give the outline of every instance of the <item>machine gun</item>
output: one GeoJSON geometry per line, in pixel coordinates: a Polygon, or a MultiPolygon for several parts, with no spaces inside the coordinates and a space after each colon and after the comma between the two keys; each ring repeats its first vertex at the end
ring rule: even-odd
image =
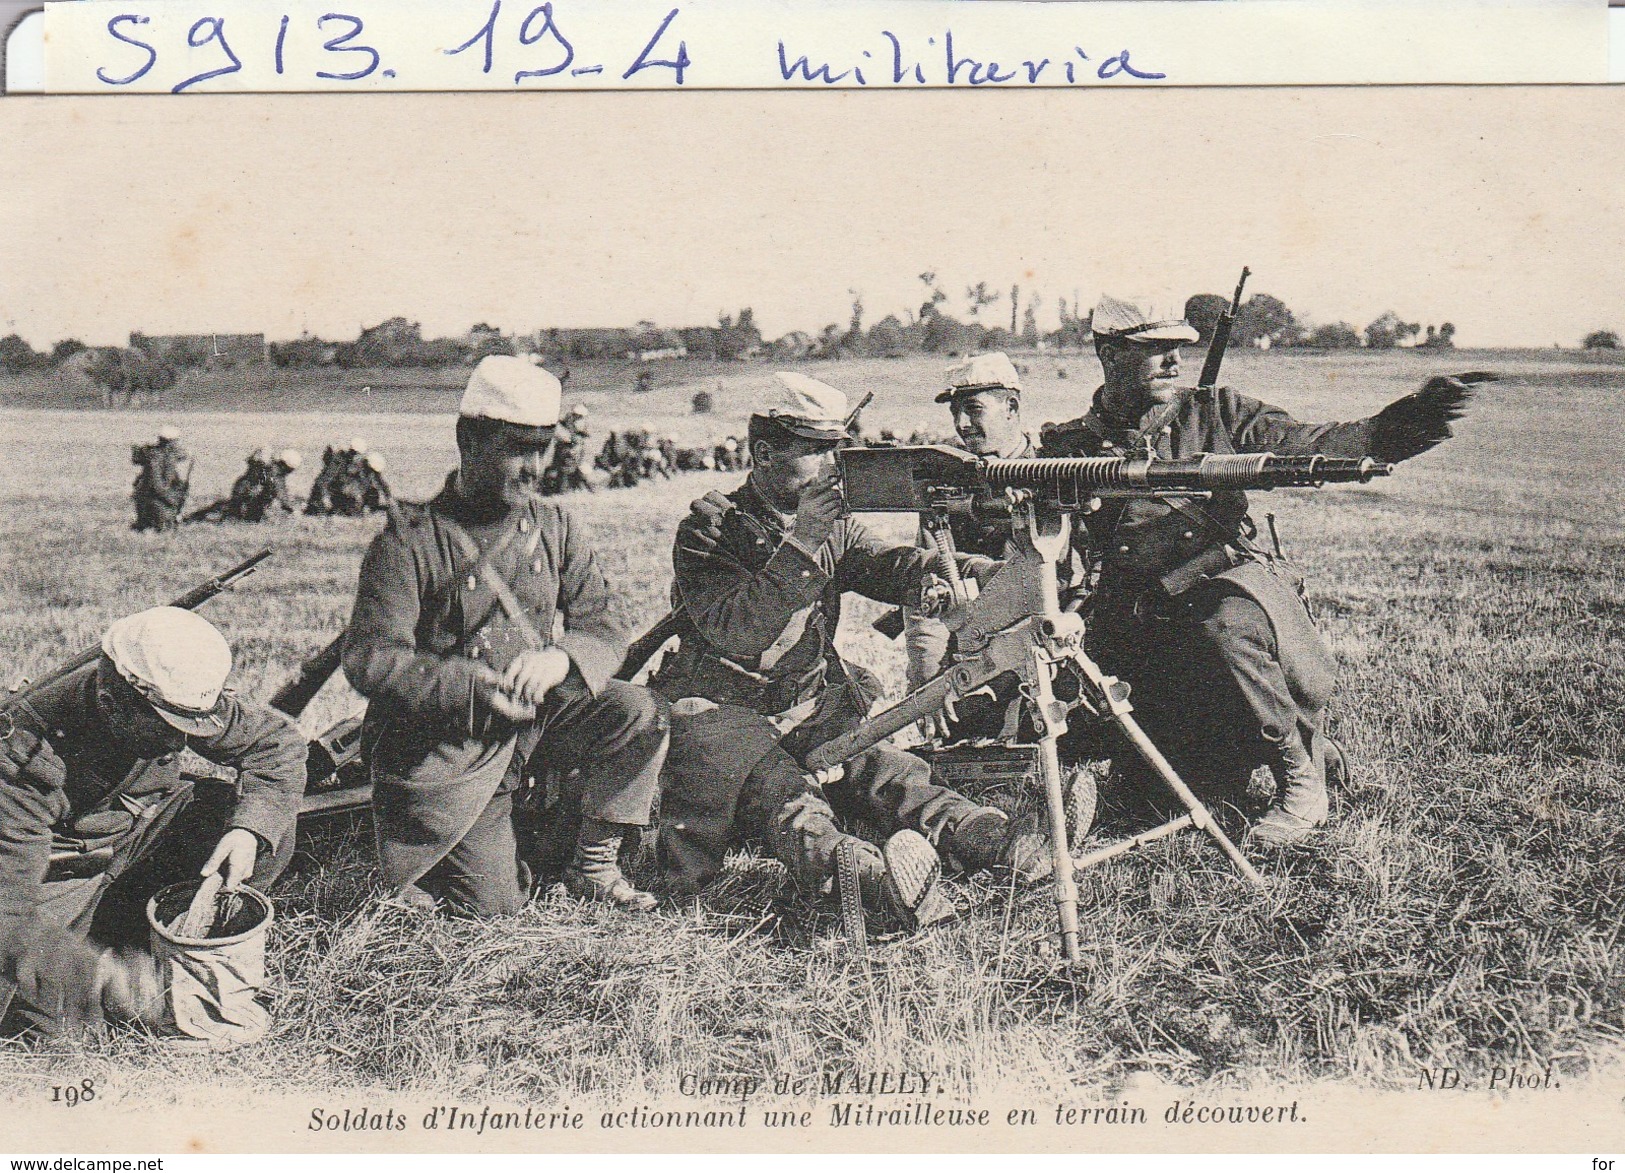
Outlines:
{"type": "Polygon", "coordinates": [[[846,448],[836,455],[849,511],[919,513],[944,563],[953,566],[948,515],[966,511],[986,520],[1007,518],[1012,532],[1008,559],[971,600],[955,585],[953,604],[942,617],[957,639],[956,661],[896,704],[809,753],[804,764],[813,771],[841,764],[912,723],[939,712],[947,700],[966,696],[1008,672],[1016,673],[1037,741],[1038,770],[1045,790],[1056,902],[1066,959],[1079,961],[1076,871],[1191,826],[1206,832],[1245,877],[1262,886],[1262,879],[1134,719],[1126,685],[1105,673],[1086,652],[1084,619],[1060,606],[1057,565],[1068,553],[1073,512],[1092,513],[1107,498],[1200,498],[1217,491],[1312,487],[1334,482],[1363,482],[1391,473],[1391,466],[1367,459],[1257,454],[1162,460],[1152,457],[989,459],[941,446],[846,448]],[[1068,731],[1069,706],[1058,699],[1052,683],[1064,664],[1080,680],[1080,706],[1094,719],[1113,724],[1179,799],[1189,813],[1142,834],[1075,859],[1071,854],[1057,738],[1068,731]]]}

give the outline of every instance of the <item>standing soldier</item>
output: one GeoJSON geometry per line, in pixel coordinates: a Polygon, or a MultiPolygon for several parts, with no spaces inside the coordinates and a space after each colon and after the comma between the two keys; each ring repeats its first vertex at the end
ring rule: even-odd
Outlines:
{"type": "Polygon", "coordinates": [[[565,884],[577,896],[644,912],[656,903],[622,876],[616,859],[624,830],[648,823],[666,750],[668,711],[648,690],[611,679],[625,652],[625,637],[609,617],[610,594],[584,532],[563,508],[533,492],[547,463],[559,411],[559,380],[523,359],[491,355],[470,376],[456,429],[460,463],[439,495],[425,505],[403,503],[367,551],[343,654],[345,676],[369,701],[363,736],[371,762],[378,845],[385,882],[415,904],[439,899],[478,916],[515,912],[529,895],[530,869],[520,857],[512,800],[538,744],[545,744],[548,764],[584,774],[583,820],[565,884]]]}
{"type": "MultiPolygon", "coordinates": [[[[1091,617],[1091,651],[1104,669],[1129,683],[1140,722],[1193,789],[1240,803],[1252,770],[1267,765],[1277,785],[1273,803],[1250,831],[1255,843],[1280,846],[1301,842],[1328,818],[1327,763],[1344,772],[1341,750],[1322,732],[1323,713],[1333,687],[1336,662],[1311,623],[1298,576],[1282,559],[1278,544],[1260,545],[1244,492],[1221,491],[1204,500],[1109,500],[1097,511],[1083,514],[1075,537],[1099,567],[1091,617]]],[[[1240,453],[1321,454],[1397,463],[1445,440],[1481,374],[1437,378],[1372,417],[1349,423],[1301,424],[1282,410],[1225,388],[1176,388],[1180,343],[1197,341],[1197,332],[1176,314],[1153,313],[1148,304],[1105,296],[1093,313],[1094,341],[1105,379],[1085,417],[1041,430],[1044,456],[1152,455],[1164,458],[1240,453]]]]}
{"type": "MultiPolygon", "coordinates": [[[[1037,451],[1021,422],[1022,387],[1017,370],[1004,352],[976,355],[946,371],[948,387],[934,398],[936,403],[948,405],[961,446],[977,456],[1008,459],[1034,457],[1037,451]]],[[[927,733],[950,739],[995,737],[1002,731],[1009,706],[1020,702],[1013,674],[962,700],[955,709],[927,722],[927,733]]],[[[909,612],[905,614],[905,635],[908,654],[908,685],[911,691],[937,675],[948,661],[952,642],[948,628],[941,620],[909,612]]],[[[1011,533],[1008,522],[992,522],[966,514],[951,514],[949,528],[957,551],[1003,560],[1011,533]]],[[[930,546],[930,539],[922,532],[921,545],[930,546]]]]}
{"type": "Polygon", "coordinates": [[[149,1018],[156,979],[152,959],[138,947],[147,940],[146,900],[168,883],[219,873],[228,892],[250,880],[262,890],[278,877],[292,857],[296,816],[306,777],[307,744],[290,717],[224,690],[232,654],[220,631],[191,611],[161,606],[118,620],[105,632],[100,658],[9,703],[0,718],[9,732],[0,745],[0,1016],[15,989],[20,1026],[46,1031],[116,1017],[149,1018]],[[180,752],[187,749],[238,772],[235,785],[184,782],[179,773],[180,752]],[[106,849],[82,856],[87,864],[105,854],[107,864],[54,869],[50,864],[53,840],[106,849]]]}
{"type": "Polygon", "coordinates": [[[141,468],[134,482],[132,495],[137,517],[132,527],[136,531],[168,532],[175,529],[186,500],[192,468],[191,458],[179,444],[180,431],[170,424],[160,428],[156,443],[132,447],[132,462],[141,468]]]}
{"type": "MultiPolygon", "coordinates": [[[[970,871],[1010,862],[1023,843],[1004,814],[934,784],[922,759],[887,747],[872,748],[846,763],[843,777],[821,785],[800,764],[805,754],[863,721],[878,690],[873,676],[843,661],[834,647],[843,594],[849,589],[891,604],[918,603],[933,557],[924,550],[882,543],[844,513],[834,472],[834,450],[846,440],[846,395],[802,374],[778,374],[780,393],[773,407],[752,416],[748,429],[754,469],[713,520],[700,511],[684,519],[675,538],[673,599],[681,647],[668,655],[650,685],[673,703],[673,741],[662,804],[659,844],[663,879],[675,894],[695,892],[719,872],[726,849],[737,835],[767,844],[802,887],[823,891],[846,859],[867,906],[909,928],[952,912],[936,894],[940,849],[970,871]],[[836,811],[880,825],[890,836],[883,849],[840,831],[836,811]]],[[[988,560],[972,560],[965,572],[987,571],[988,560]]]]}

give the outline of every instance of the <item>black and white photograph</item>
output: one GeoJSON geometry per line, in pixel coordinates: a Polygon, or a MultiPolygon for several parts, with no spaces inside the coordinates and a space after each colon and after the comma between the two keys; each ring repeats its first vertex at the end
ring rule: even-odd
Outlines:
{"type": "Polygon", "coordinates": [[[1614,88],[1422,86],[1028,92],[445,94],[8,98],[0,102],[0,684],[0,1127],[22,1151],[393,1152],[1618,1152],[1625,1137],[1625,729],[1625,147],[1614,88]]]}

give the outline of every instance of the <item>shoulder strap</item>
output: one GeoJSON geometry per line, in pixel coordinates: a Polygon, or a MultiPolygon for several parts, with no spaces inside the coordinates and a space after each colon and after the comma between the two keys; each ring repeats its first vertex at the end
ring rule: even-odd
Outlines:
{"type": "Polygon", "coordinates": [[[535,650],[547,645],[510,587],[497,570],[494,561],[518,536],[518,525],[511,525],[484,552],[463,526],[442,513],[438,518],[470,564],[467,572],[476,576],[495,596],[505,615],[521,632],[528,646],[535,650]]]}

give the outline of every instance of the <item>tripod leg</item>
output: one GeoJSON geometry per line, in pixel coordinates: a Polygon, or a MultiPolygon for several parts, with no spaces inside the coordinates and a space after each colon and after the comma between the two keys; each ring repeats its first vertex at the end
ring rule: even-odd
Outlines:
{"type": "Polygon", "coordinates": [[[1035,709],[1034,719],[1039,728],[1039,765],[1044,782],[1052,857],[1054,894],[1060,924],[1064,956],[1069,963],[1079,963],[1078,893],[1068,839],[1063,774],[1059,763],[1057,737],[1065,728],[1065,709],[1056,699],[1052,687],[1050,662],[1040,649],[1034,647],[1029,664],[1027,687],[1035,709]]]}
{"type": "Polygon", "coordinates": [[[1150,765],[1190,812],[1191,822],[1211,837],[1244,877],[1261,887],[1266,883],[1221,828],[1205,806],[1178,774],[1132,715],[1132,707],[1127,696],[1127,688],[1114,678],[1108,678],[1087,654],[1074,650],[1071,657],[1095,692],[1095,706],[1101,716],[1115,724],[1129,740],[1141,757],[1150,765]]]}

